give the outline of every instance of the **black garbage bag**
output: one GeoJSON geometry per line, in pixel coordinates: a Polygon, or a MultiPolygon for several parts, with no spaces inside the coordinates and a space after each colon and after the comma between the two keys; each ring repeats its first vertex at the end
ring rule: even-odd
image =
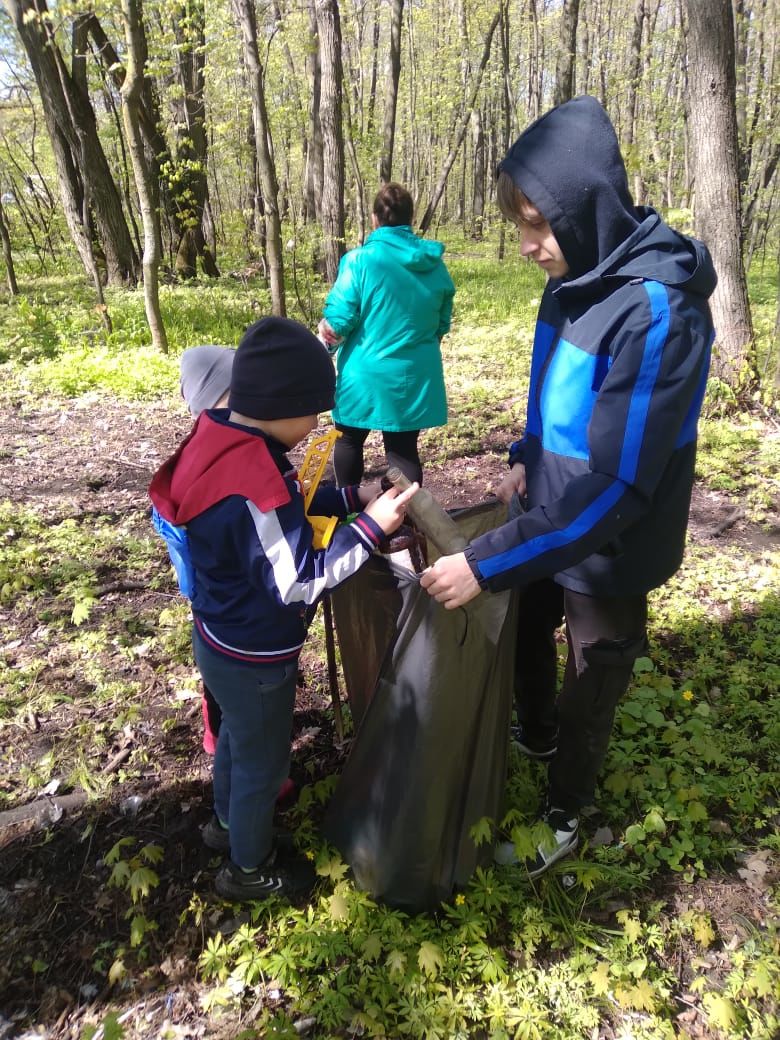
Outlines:
{"type": "MultiPolygon", "coordinates": [[[[325,819],[324,832],[350,865],[358,885],[380,900],[412,912],[433,908],[467,882],[478,864],[491,861],[491,843],[476,846],[469,832],[482,817],[498,818],[505,782],[513,688],[516,594],[483,594],[465,608],[447,611],[421,588],[417,574],[378,554],[332,596],[333,607],[356,736],[325,819]]],[[[469,539],[504,521],[505,507],[493,503],[452,514],[469,539]]]]}

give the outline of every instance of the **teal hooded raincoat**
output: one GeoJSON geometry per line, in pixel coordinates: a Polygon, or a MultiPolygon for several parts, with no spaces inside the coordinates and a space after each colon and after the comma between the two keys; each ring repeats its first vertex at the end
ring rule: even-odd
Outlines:
{"type": "Polygon", "coordinates": [[[455,287],[443,261],[444,244],[419,238],[409,226],[381,226],[371,233],[365,244],[346,253],[340,263],[338,276],[326,300],[324,316],[336,334],[345,337],[338,348],[336,398],[333,416],[336,422],[357,428],[397,432],[441,426],[447,422],[447,406],[439,339],[449,330],[455,287]]]}

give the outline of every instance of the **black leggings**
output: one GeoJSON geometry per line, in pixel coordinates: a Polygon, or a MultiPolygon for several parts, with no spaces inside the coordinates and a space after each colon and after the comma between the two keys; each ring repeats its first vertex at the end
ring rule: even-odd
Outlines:
{"type": "MultiPolygon", "coordinates": [[[[336,441],[333,460],[336,479],[339,488],[361,483],[364,471],[363,445],[371,430],[345,426],[336,422],[336,429],[341,432],[341,437],[336,441]]],[[[411,481],[416,481],[422,486],[422,470],[417,446],[420,430],[398,432],[382,431],[385,452],[389,468],[395,466],[411,481]]]]}

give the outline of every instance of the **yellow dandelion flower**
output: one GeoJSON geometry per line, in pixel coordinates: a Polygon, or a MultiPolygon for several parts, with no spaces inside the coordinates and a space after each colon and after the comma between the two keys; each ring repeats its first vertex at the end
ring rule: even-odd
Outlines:
{"type": "Polygon", "coordinates": [[[460,906],[464,905],[466,901],[464,895],[458,894],[455,898],[455,905],[460,906]]]}
{"type": "Polygon", "coordinates": [[[685,690],[682,694],[683,699],[689,702],[694,699],[694,693],[690,690],[685,690]]]}

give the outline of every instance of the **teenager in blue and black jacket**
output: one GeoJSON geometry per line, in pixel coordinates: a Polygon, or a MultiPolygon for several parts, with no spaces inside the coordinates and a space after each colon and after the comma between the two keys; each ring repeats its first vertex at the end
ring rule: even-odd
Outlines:
{"type": "MultiPolygon", "coordinates": [[[[646,644],[647,593],[673,575],[682,559],[694,471],[698,417],[706,383],[713,330],[708,301],[717,280],[706,246],[669,228],[653,209],[633,205],[615,131],[598,101],[581,96],[548,112],[521,135],[499,166],[497,193],[501,211],[521,229],[521,253],[544,269],[549,277],[539,310],[533,351],[525,435],[510,448],[510,471],[496,491],[506,502],[516,493],[524,511],[499,528],[474,540],[463,553],[440,559],[422,579],[430,594],[451,609],[481,593],[523,585],[516,685],[520,749],[534,758],[549,759],[549,801],[545,817],[556,838],[525,865],[533,877],[577,846],[578,810],[593,801],[597,776],[606,754],[617,703],[646,644]],[[562,688],[556,702],[556,656],[554,632],[565,616],[569,652],[562,688]]],[[[497,858],[509,862],[515,850],[510,846],[497,849],[497,858]]]]}

